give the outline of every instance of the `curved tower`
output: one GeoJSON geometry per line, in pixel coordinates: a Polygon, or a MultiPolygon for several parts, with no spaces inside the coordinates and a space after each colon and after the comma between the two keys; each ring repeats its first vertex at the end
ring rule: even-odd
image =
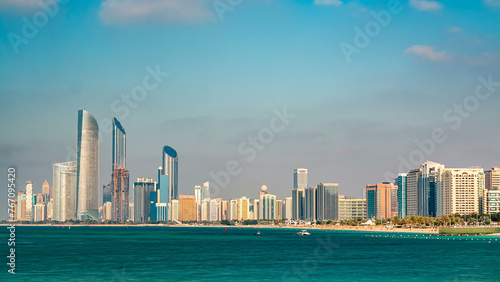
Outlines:
{"type": "MultiPolygon", "coordinates": [[[[178,154],[173,148],[168,146],[163,146],[163,158],[162,175],[168,175],[168,198],[169,202],[174,199],[178,199],[178,154]]],[[[165,191],[161,191],[161,199],[166,199],[162,196],[165,191]]],[[[164,183],[160,183],[160,187],[164,187],[164,183]]]]}
{"type": "Polygon", "coordinates": [[[119,121],[114,117],[113,120],[113,129],[112,152],[112,164],[114,165],[113,169],[118,168],[126,169],[126,135],[125,130],[119,121]]]}
{"type": "Polygon", "coordinates": [[[98,192],[99,178],[98,164],[99,156],[99,131],[96,119],[87,110],[78,110],[77,153],[77,220],[99,220],[98,192]]]}

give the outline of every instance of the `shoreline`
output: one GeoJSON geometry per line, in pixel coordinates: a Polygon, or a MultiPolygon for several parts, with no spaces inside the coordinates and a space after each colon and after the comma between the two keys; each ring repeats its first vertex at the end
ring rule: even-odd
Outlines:
{"type": "MultiPolygon", "coordinates": [[[[261,228],[284,229],[330,230],[331,231],[345,231],[368,232],[380,232],[395,233],[438,234],[438,229],[418,229],[396,228],[388,228],[380,226],[306,226],[284,226],[262,225],[240,225],[236,226],[232,225],[183,225],[185,224],[178,225],[144,224],[93,224],[95,225],[87,224],[21,224],[17,224],[14,222],[15,226],[51,227],[95,227],[170,227],[174,228],[183,227],[219,228],[261,228]]],[[[0,226],[10,226],[10,224],[1,223],[0,226]]]]}

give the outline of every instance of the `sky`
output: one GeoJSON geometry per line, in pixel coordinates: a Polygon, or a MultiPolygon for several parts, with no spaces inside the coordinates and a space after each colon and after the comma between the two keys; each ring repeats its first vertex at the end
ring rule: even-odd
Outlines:
{"type": "MultiPolygon", "coordinates": [[[[179,156],[179,195],[193,194],[193,187],[208,180],[213,187],[213,196],[229,199],[244,196],[254,200],[263,184],[280,199],[291,196],[294,168],[309,168],[309,187],[325,181],[339,183],[340,193],[352,197],[362,197],[364,186],[388,180],[399,172],[406,172],[426,160],[436,161],[449,167],[500,166],[500,133],[498,129],[500,94],[500,0],[458,1],[454,0],[366,1],[329,0],[289,1],[267,0],[160,0],[43,1],[43,8],[38,0],[1,0],[0,5],[0,172],[0,183],[7,183],[7,168],[16,166],[18,191],[25,190],[25,181],[33,181],[35,193],[40,193],[45,179],[52,185],[52,164],[75,159],[78,109],[87,109],[97,120],[100,127],[99,177],[100,189],[111,180],[111,132],[108,124],[114,116],[120,120],[127,133],[127,165],[133,182],[138,177],[157,177],[164,144],[175,148],[179,156]]],[[[0,218],[7,218],[7,191],[5,187],[0,204],[0,218]]]]}

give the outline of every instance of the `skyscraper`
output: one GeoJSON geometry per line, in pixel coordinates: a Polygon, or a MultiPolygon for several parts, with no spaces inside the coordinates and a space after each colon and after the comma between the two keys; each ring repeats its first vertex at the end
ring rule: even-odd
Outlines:
{"type": "Polygon", "coordinates": [[[82,220],[99,220],[99,205],[98,201],[99,197],[98,189],[99,185],[99,130],[97,121],[87,110],[78,110],[78,117],[77,150],[77,170],[76,174],[77,180],[76,186],[77,200],[77,219],[82,220]]]}
{"type": "Polygon", "coordinates": [[[54,221],[61,221],[74,220],[76,219],[77,203],[77,174],[76,176],[77,168],[77,162],[75,161],[59,163],[53,165],[53,209],[52,216],[54,221]]]}
{"type": "Polygon", "coordinates": [[[444,165],[435,162],[429,161],[425,161],[421,166],[421,171],[420,178],[418,182],[418,215],[423,216],[436,216],[437,210],[441,203],[437,201],[438,199],[438,193],[436,183],[438,183],[441,172],[445,167],[444,165]]]}
{"type": "Polygon", "coordinates": [[[396,185],[398,186],[398,218],[402,218],[406,217],[406,213],[407,205],[406,207],[407,187],[407,173],[399,173],[398,177],[395,184],[396,185]]]}
{"type": "Polygon", "coordinates": [[[463,214],[482,213],[482,204],[485,181],[485,176],[482,168],[475,168],[463,169],[458,168],[454,169],[444,169],[442,173],[443,206],[442,214],[463,214]]]}
{"type": "MultiPolygon", "coordinates": [[[[168,182],[166,186],[161,180],[160,183],[160,189],[167,187],[168,191],[167,198],[168,196],[168,202],[173,199],[178,199],[178,155],[176,151],[172,148],[168,146],[163,146],[163,160],[162,175],[168,176],[168,182]]],[[[161,201],[164,201],[166,198],[161,195],[161,201]]]]}
{"type": "Polygon", "coordinates": [[[150,221],[150,217],[151,203],[150,196],[151,192],[155,192],[155,184],[152,178],[138,178],[134,185],[134,221],[139,222],[146,222],[150,221]]]}
{"type": "Polygon", "coordinates": [[[197,221],[197,206],[196,197],[191,195],[180,195],[180,213],[179,215],[180,221],[197,221]]]}
{"type": "Polygon", "coordinates": [[[260,195],[258,209],[258,219],[268,220],[272,220],[275,219],[276,196],[277,195],[272,195],[267,192],[267,186],[263,185],[261,188],[262,191],[260,195]]]}
{"type": "Polygon", "coordinates": [[[367,185],[366,188],[367,218],[381,218],[386,219],[396,215],[398,213],[391,208],[393,203],[397,205],[397,202],[394,203],[393,198],[397,194],[393,192],[398,188],[394,184],[387,182],[383,182],[376,185],[367,185]]]}
{"type": "MultiPolygon", "coordinates": [[[[412,169],[407,175],[407,194],[406,192],[407,198],[406,202],[407,210],[407,216],[414,216],[419,215],[419,184],[421,176],[422,170],[421,168],[417,169],[412,169]]],[[[370,215],[369,216],[370,219],[370,215]]]]}
{"type": "Polygon", "coordinates": [[[50,200],[50,186],[47,181],[48,180],[45,180],[42,186],[43,202],[45,204],[47,204],[50,200]]]}
{"type": "Polygon", "coordinates": [[[196,185],[195,187],[194,185],[194,193],[197,205],[198,204],[200,203],[202,198],[201,193],[201,187],[200,185],[196,185]]]}
{"type": "Polygon", "coordinates": [[[201,199],[209,199],[211,198],[210,191],[210,185],[208,181],[206,182],[204,182],[201,188],[201,199]]]}
{"type": "Polygon", "coordinates": [[[127,155],[126,150],[126,134],[125,130],[119,121],[114,117],[113,120],[112,153],[112,160],[113,168],[119,168],[126,169],[126,159],[127,155]]]}
{"type": "Polygon", "coordinates": [[[292,219],[295,220],[304,220],[305,218],[305,189],[303,188],[299,188],[297,189],[293,189],[292,192],[292,219]]]}
{"type": "Polygon", "coordinates": [[[129,171],[125,169],[119,168],[115,168],[112,174],[112,185],[113,189],[112,198],[112,210],[113,208],[112,218],[114,221],[123,222],[127,221],[129,217],[128,210],[129,212],[129,171]]]}
{"type": "Polygon", "coordinates": [[[103,187],[103,199],[102,203],[111,202],[112,200],[112,186],[111,181],[110,183],[104,186],[103,187]]]}
{"type": "Polygon", "coordinates": [[[485,171],[485,189],[488,190],[500,190],[500,167],[493,167],[491,170],[485,171]]]}
{"type": "Polygon", "coordinates": [[[300,189],[304,189],[308,187],[308,170],[304,168],[296,168],[298,169],[294,169],[294,184],[293,188],[295,189],[299,188],[300,189]]]}
{"type": "Polygon", "coordinates": [[[292,201],[292,197],[286,197],[285,199],[283,215],[283,218],[288,220],[292,219],[292,210],[293,206],[292,201]]]}
{"type": "Polygon", "coordinates": [[[339,185],[336,183],[319,183],[317,190],[317,220],[338,220],[338,197],[339,185]]]}
{"type": "Polygon", "coordinates": [[[305,218],[303,219],[310,221],[315,221],[317,217],[316,213],[317,209],[317,204],[316,206],[317,200],[317,187],[309,187],[305,189],[305,218]]]}
{"type": "Polygon", "coordinates": [[[26,184],[26,221],[33,221],[34,217],[33,210],[34,203],[33,205],[33,182],[31,181],[27,181],[26,184]]]}

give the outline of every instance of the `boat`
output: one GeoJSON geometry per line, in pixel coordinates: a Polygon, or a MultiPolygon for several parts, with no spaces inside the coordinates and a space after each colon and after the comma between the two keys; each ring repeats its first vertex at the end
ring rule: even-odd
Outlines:
{"type": "Polygon", "coordinates": [[[297,235],[304,236],[308,236],[313,235],[306,230],[301,230],[301,231],[297,233],[297,235]]]}

